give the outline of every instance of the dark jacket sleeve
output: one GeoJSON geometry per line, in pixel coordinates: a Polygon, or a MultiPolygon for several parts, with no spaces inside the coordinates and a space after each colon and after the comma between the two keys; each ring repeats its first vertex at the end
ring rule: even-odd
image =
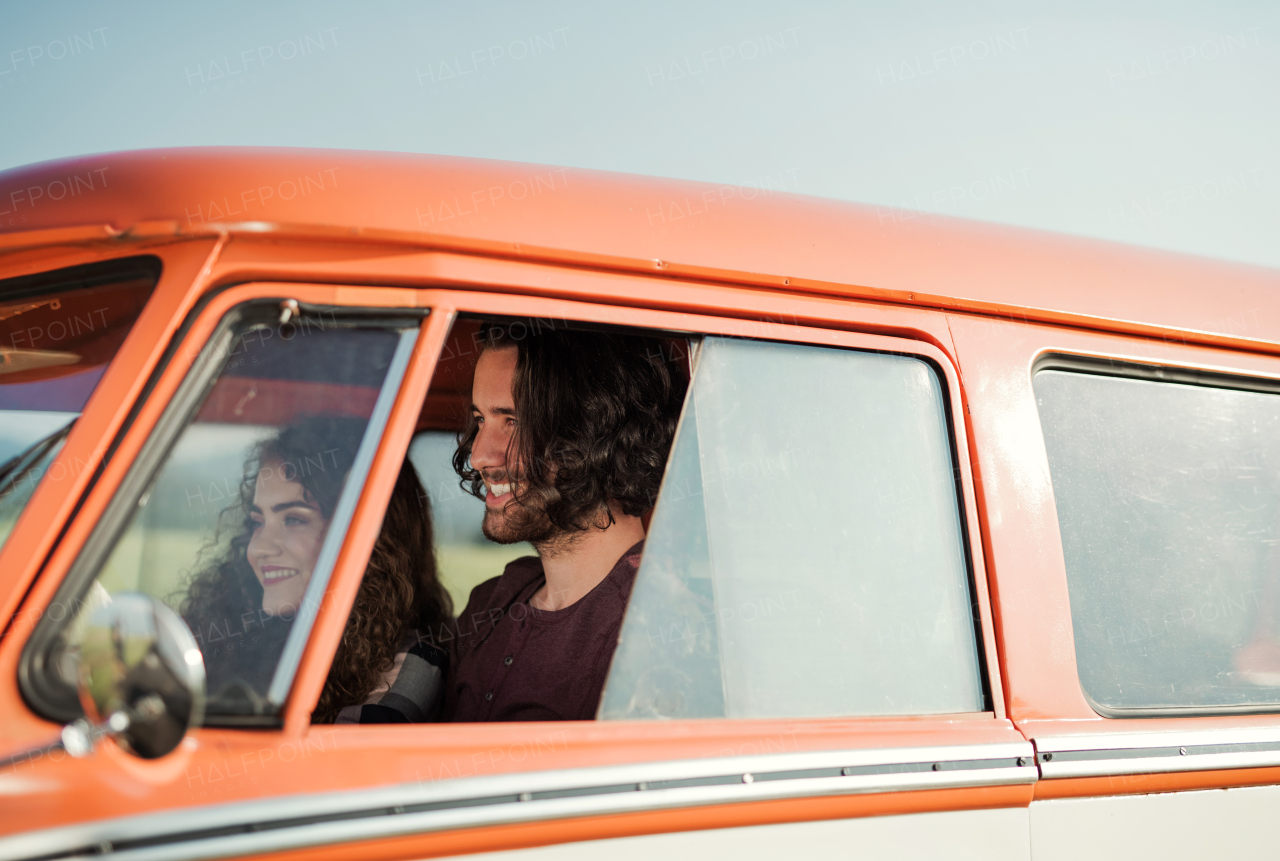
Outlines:
{"type": "Polygon", "coordinates": [[[443,712],[445,685],[449,664],[449,654],[437,645],[418,641],[405,652],[399,670],[389,688],[374,701],[343,709],[337,718],[338,723],[381,724],[394,723],[418,723],[439,721],[443,712]]]}

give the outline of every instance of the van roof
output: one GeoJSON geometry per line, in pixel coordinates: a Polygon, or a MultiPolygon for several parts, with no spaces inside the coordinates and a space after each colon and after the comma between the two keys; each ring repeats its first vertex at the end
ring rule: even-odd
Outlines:
{"type": "Polygon", "coordinates": [[[1147,332],[1178,330],[1271,352],[1280,341],[1280,270],[1014,227],[792,194],[775,189],[672,180],[581,169],[446,156],[314,149],[216,147],[129,151],[45,162],[0,172],[0,252],[29,245],[126,235],[253,232],[336,241],[392,242],[695,279],[746,283],[779,290],[844,296],[1147,332]]]}

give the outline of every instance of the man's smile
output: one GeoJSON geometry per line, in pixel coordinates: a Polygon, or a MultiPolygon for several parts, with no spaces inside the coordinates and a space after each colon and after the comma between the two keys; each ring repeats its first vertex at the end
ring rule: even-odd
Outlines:
{"type": "Polygon", "coordinates": [[[504,505],[509,500],[512,490],[512,485],[510,482],[504,483],[496,483],[486,480],[485,483],[487,489],[486,500],[486,505],[491,506],[495,506],[504,505]]]}

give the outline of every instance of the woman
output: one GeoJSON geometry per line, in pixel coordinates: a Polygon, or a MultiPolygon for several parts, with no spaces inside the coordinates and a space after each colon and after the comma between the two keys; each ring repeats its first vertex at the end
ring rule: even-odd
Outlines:
{"type": "MultiPolygon", "coordinates": [[[[181,608],[205,655],[211,714],[258,713],[294,618],[306,592],[340,494],[364,430],[364,420],[314,417],[299,421],[258,445],[248,461],[239,504],[223,513],[235,520],[230,541],[214,540],[221,556],[191,579],[181,608]]],[[[447,668],[447,654],[416,635],[452,621],[451,600],[436,575],[429,500],[408,459],[400,471],[371,557],[312,719],[314,723],[407,722],[435,719],[439,706],[440,679],[447,668]]]]}

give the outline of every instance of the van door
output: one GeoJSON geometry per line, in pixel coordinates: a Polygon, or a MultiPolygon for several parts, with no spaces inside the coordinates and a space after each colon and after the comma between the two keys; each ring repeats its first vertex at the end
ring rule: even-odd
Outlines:
{"type": "Polygon", "coordinates": [[[1280,792],[1280,633],[1276,546],[1280,546],[1280,362],[1275,357],[1021,323],[953,316],[953,330],[970,388],[1000,394],[973,400],[974,432],[989,522],[1014,721],[1035,744],[1041,776],[1031,810],[1033,853],[1044,858],[1076,857],[1101,845],[1110,853],[1155,853],[1166,858],[1253,857],[1268,844],[1263,825],[1280,792]]]}
{"type": "MultiPolygon", "coordinates": [[[[169,759],[143,763],[108,747],[91,760],[52,763],[16,802],[31,833],[0,842],[5,854],[77,852],[92,845],[162,847],[205,855],[263,854],[332,845],[396,858],[469,853],[573,842],[608,851],[696,851],[708,830],[750,854],[878,848],[918,859],[959,852],[982,858],[1029,858],[1027,807],[1037,775],[1030,746],[1007,718],[962,394],[941,314],[684,284],[678,310],[660,306],[666,282],[553,272],[538,283],[566,283],[578,299],[548,297],[465,289],[402,291],[273,284],[232,287],[209,304],[120,449],[123,465],[107,473],[82,510],[95,538],[75,548],[76,570],[49,568],[29,600],[43,608],[108,576],[172,587],[172,548],[196,546],[175,521],[195,510],[208,526],[244,474],[239,453],[308,409],[363,421],[357,450],[373,453],[342,487],[351,520],[326,548],[327,581],[314,578],[297,617],[310,621],[309,636],[286,640],[260,683],[249,680],[169,759]],[[692,381],[597,721],[339,726],[310,723],[391,490],[416,429],[457,402],[476,350],[465,326],[489,317],[654,333],[684,350],[692,381]],[[291,297],[327,348],[312,355],[277,328],[291,297]],[[322,327],[312,318],[333,312],[337,325],[322,327]]],[[[38,633],[29,643],[30,667],[57,670],[57,634],[38,633]]],[[[203,631],[207,645],[239,621],[203,631]]],[[[256,613],[235,634],[252,637],[256,613]]]]}

